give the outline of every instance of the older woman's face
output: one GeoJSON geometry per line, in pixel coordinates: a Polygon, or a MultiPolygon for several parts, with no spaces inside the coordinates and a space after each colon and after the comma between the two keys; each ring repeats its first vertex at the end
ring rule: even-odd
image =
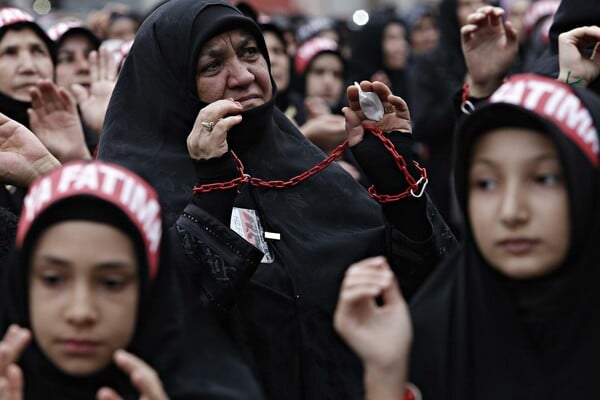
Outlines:
{"type": "Polygon", "coordinates": [[[265,103],[271,99],[272,91],[268,65],[258,46],[255,38],[244,30],[236,29],[216,36],[205,43],[200,52],[197,65],[196,82],[199,99],[203,102],[208,103],[223,99],[232,99],[241,103],[244,110],[252,109],[265,103]]]}
{"type": "Polygon", "coordinates": [[[45,43],[33,30],[27,28],[20,30],[8,30],[0,42],[0,92],[15,99],[23,101],[31,101],[29,90],[41,79],[47,78],[51,79],[53,75],[54,69],[51,57],[48,49],[45,43]]]}

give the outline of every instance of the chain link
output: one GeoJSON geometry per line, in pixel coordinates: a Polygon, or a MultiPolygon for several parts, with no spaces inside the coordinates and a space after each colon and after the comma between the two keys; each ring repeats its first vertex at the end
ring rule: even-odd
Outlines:
{"type": "MultiPolygon", "coordinates": [[[[247,175],[244,168],[243,164],[235,152],[231,151],[233,157],[240,175],[240,176],[229,181],[221,183],[212,183],[194,187],[193,194],[210,192],[216,190],[225,190],[232,189],[247,183],[253,186],[274,189],[283,189],[289,187],[295,186],[307,179],[319,173],[341,156],[348,146],[347,140],[334,149],[334,150],[328,157],[306,171],[286,181],[280,180],[276,180],[268,181],[247,175]]],[[[420,167],[418,163],[414,162],[415,165],[420,172],[421,176],[418,182],[409,174],[404,158],[396,151],[392,142],[385,136],[380,128],[375,126],[365,127],[365,129],[381,140],[387,151],[391,153],[397,166],[403,173],[409,186],[404,192],[396,195],[378,194],[372,185],[368,190],[370,196],[381,203],[396,201],[409,196],[420,197],[427,184],[427,174],[425,169],[420,167]],[[422,189],[418,191],[418,195],[415,193],[423,181],[422,189]]]]}

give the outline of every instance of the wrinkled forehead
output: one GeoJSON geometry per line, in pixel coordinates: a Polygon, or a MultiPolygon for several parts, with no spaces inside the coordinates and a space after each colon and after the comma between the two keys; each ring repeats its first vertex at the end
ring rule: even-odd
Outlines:
{"type": "Polygon", "coordinates": [[[230,44],[235,48],[245,45],[253,44],[257,46],[258,40],[253,34],[246,30],[242,29],[232,29],[216,35],[211,38],[201,46],[199,53],[199,58],[209,56],[216,52],[218,52],[230,44]]]}

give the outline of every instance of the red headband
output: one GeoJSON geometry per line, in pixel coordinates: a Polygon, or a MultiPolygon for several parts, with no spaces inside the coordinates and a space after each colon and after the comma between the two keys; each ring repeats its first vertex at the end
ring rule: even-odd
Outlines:
{"type": "Polygon", "coordinates": [[[600,163],[598,134],[591,115],[586,106],[574,92],[570,86],[551,79],[532,74],[520,74],[508,79],[490,98],[490,103],[507,103],[517,105],[529,110],[554,123],[579,147],[591,162],[596,168],[600,163]]]}
{"type": "Polygon", "coordinates": [[[161,211],[157,194],[150,185],[132,172],[119,166],[99,161],[87,162],[75,161],[55,170],[34,182],[31,186],[25,199],[17,233],[16,243],[18,249],[22,248],[26,236],[34,220],[51,205],[60,200],[81,195],[90,195],[106,201],[114,205],[124,212],[139,231],[143,239],[148,262],[150,279],[154,279],[158,270],[159,250],[162,233],[161,211]]]}

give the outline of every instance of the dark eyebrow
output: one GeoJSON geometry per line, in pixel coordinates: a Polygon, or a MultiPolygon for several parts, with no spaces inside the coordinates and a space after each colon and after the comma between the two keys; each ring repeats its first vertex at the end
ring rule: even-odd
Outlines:
{"type": "Polygon", "coordinates": [[[70,266],[70,263],[66,260],[60,258],[56,256],[50,255],[43,255],[39,257],[39,260],[45,263],[53,265],[53,266],[66,267],[70,266]]]}
{"type": "MultiPolygon", "coordinates": [[[[532,162],[536,162],[536,163],[544,161],[559,161],[559,159],[557,155],[544,153],[544,154],[539,155],[531,159],[532,162]]],[[[497,162],[493,160],[485,158],[480,158],[473,160],[472,166],[474,164],[480,163],[492,166],[497,164],[497,162]]]]}
{"type": "MultiPolygon", "coordinates": [[[[131,264],[116,260],[118,261],[110,261],[98,264],[94,266],[94,270],[109,270],[107,271],[116,270],[128,270],[133,268],[135,270],[135,266],[131,266],[131,264]]],[[[70,262],[53,255],[42,255],[37,260],[56,267],[67,268],[71,266],[70,262]]]]}
{"type": "Polygon", "coordinates": [[[136,272],[136,268],[130,264],[123,262],[116,261],[114,262],[110,262],[104,263],[94,266],[94,270],[109,271],[117,271],[124,270],[126,271],[131,269],[136,272]]]}
{"type": "Polygon", "coordinates": [[[238,48],[242,48],[248,46],[251,42],[255,41],[253,37],[251,36],[244,36],[237,45],[238,48]]]}

